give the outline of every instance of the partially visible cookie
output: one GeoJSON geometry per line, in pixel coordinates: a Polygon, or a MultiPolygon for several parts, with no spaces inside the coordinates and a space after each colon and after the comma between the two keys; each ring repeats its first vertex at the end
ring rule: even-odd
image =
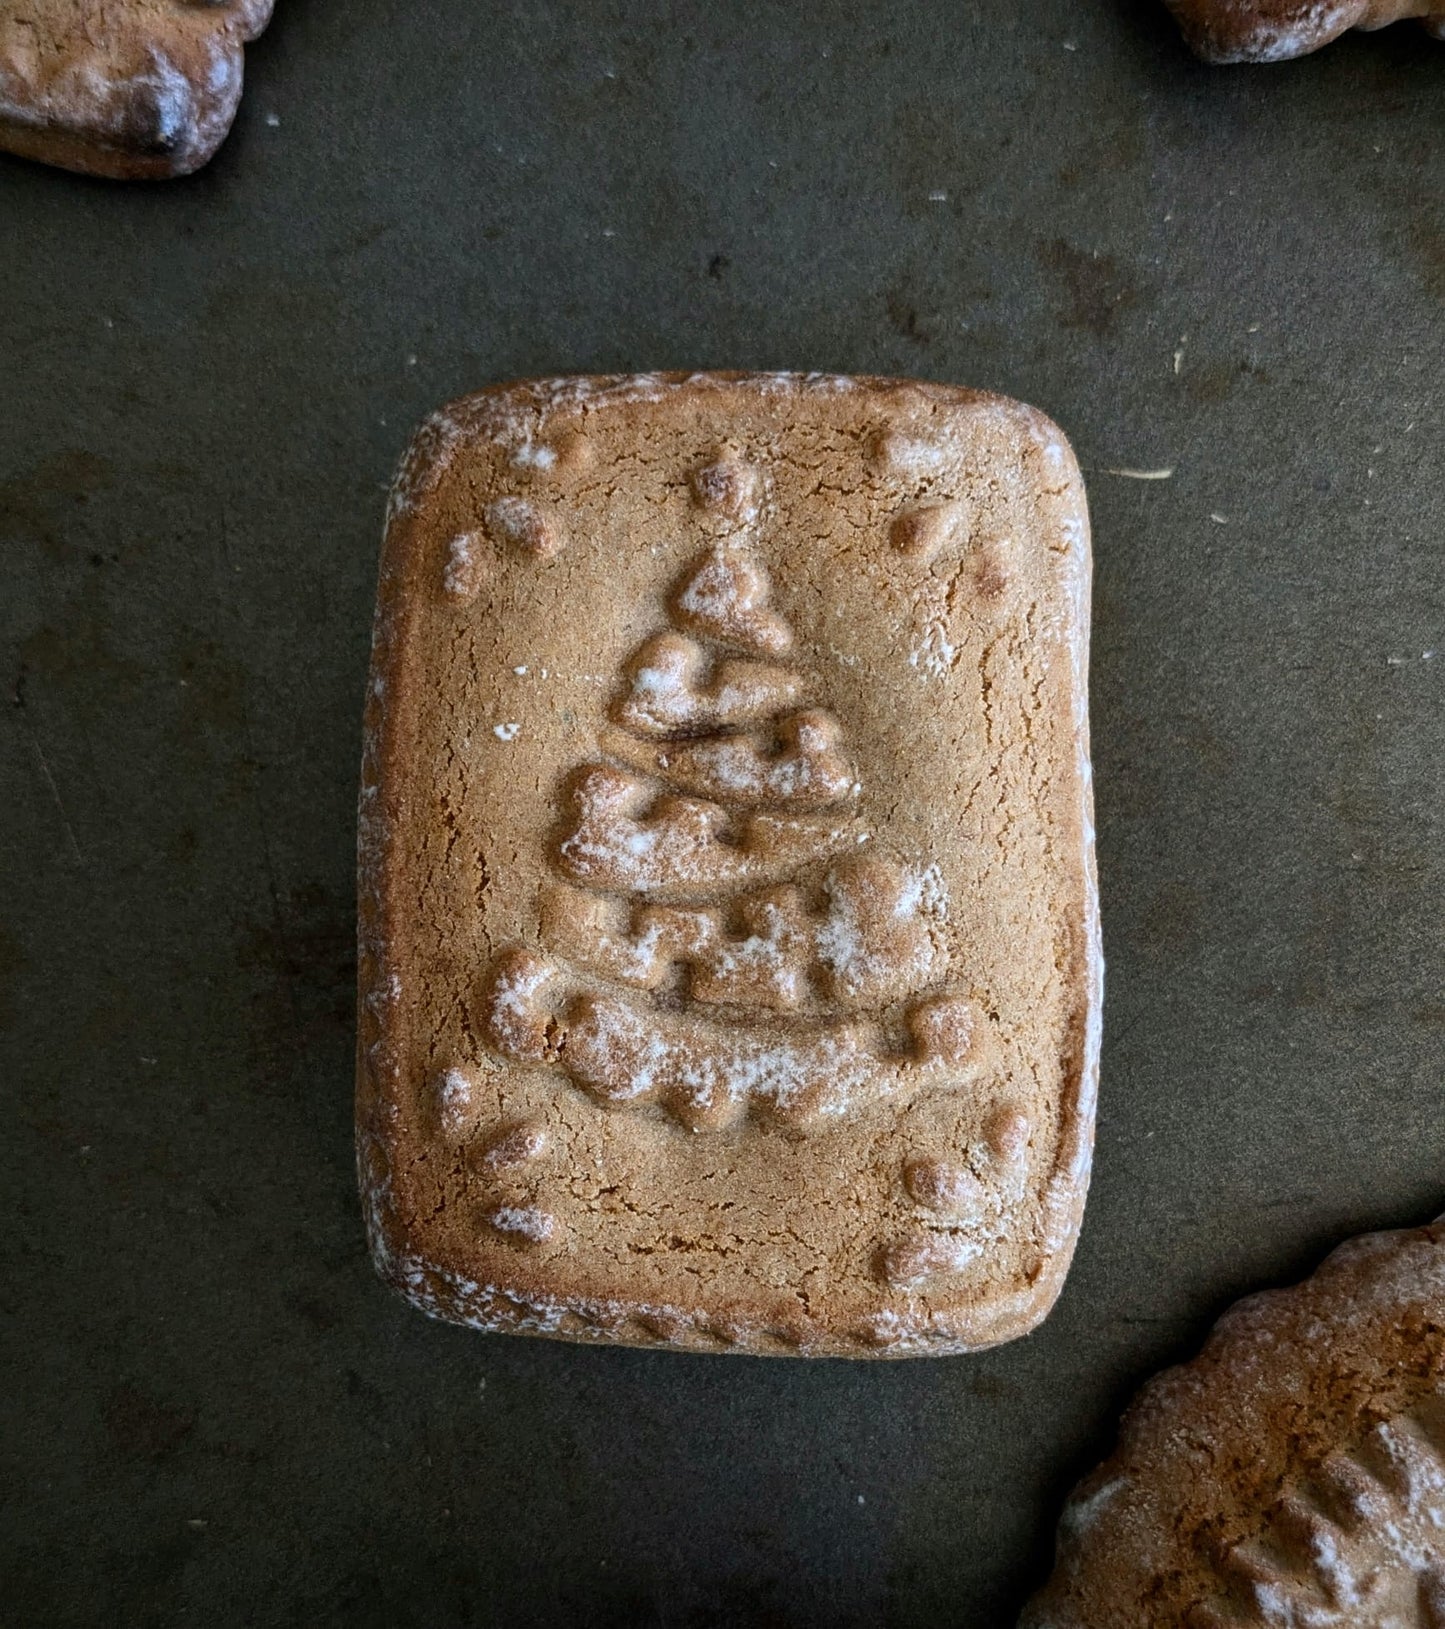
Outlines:
{"type": "Polygon", "coordinates": [[[1313,52],[1349,29],[1374,30],[1405,19],[1417,18],[1436,39],[1445,39],[1445,4],[1440,0],[1166,0],[1191,48],[1204,60],[1216,64],[1272,62],[1286,60],[1313,52]]]}
{"type": "Polygon", "coordinates": [[[0,149],[66,168],[116,179],[151,179],[187,175],[207,163],[231,127],[241,94],[244,44],[258,35],[270,20],[272,0],[0,0],[0,149]]]}
{"type": "Polygon", "coordinates": [[[1153,1379],[1126,1414],[1115,1454],[1075,1489],[1062,1518],[1055,1575],[1024,1613],[1023,1629],[1437,1629],[1445,1625],[1445,1224],[1445,1218],[1425,1228],[1363,1236],[1340,1246],[1304,1284],[1249,1297],[1225,1314],[1196,1360],[1153,1379]]]}

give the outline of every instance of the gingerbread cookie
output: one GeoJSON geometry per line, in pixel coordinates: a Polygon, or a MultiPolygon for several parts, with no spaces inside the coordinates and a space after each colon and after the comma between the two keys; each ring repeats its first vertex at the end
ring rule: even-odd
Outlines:
{"type": "Polygon", "coordinates": [[[1350,29],[1374,30],[1405,19],[1418,19],[1433,37],[1445,40],[1445,4],[1440,0],[1166,0],[1191,48],[1203,59],[1214,64],[1259,63],[1287,60],[1312,52],[1350,29]]]}
{"type": "Polygon", "coordinates": [[[65,168],[118,179],[164,178],[188,174],[207,163],[231,127],[242,91],[243,45],[263,31],[274,0],[22,0],[0,0],[0,148],[65,168]]]}
{"type": "Polygon", "coordinates": [[[709,1350],[880,1355],[967,1350],[1025,1333],[1052,1304],[1073,1249],[1089,1168],[1101,990],[1085,704],[1090,555],[1083,494],[1073,457],[1054,425],[1022,405],[934,385],[830,377],[704,375],[550,381],[494,390],[450,406],[421,429],[395,487],[382,564],[362,791],[359,1154],[372,1246],[382,1274],[424,1310],[484,1328],[709,1350]]]}
{"type": "Polygon", "coordinates": [[[1024,1629],[1439,1629],[1445,1622],[1445,1223],[1364,1237],[1345,1243],[1303,1284],[1246,1298],[1221,1319],[1199,1357],[1152,1380],[1126,1414],[1115,1454],[1074,1491],[1061,1522],[1056,1573],[1022,1618],[1024,1629]]]}

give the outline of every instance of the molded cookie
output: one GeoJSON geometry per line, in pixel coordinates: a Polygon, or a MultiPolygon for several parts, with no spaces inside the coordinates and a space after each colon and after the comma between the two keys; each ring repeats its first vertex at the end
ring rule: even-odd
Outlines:
{"type": "Polygon", "coordinates": [[[1074,1491],[1061,1522],[1056,1575],[1023,1616],[1026,1629],[1433,1629],[1445,1624],[1445,1223],[1363,1237],[1340,1246],[1305,1283],[1244,1299],[1222,1318],[1198,1358],[1151,1381],[1126,1414],[1115,1454],[1074,1491]]]}
{"type": "Polygon", "coordinates": [[[1350,29],[1374,30],[1405,19],[1418,19],[1433,37],[1445,40],[1445,4],[1440,0],[1166,0],[1191,48],[1203,59],[1214,64],[1260,63],[1288,60],[1314,51],[1350,29]]]}
{"type": "Polygon", "coordinates": [[[381,570],[361,798],[358,1162],[379,1271],[423,1310],[482,1328],[709,1350],[892,1356],[983,1347],[1031,1329],[1056,1297],[1079,1227],[1091,1151],[1101,983],[1087,735],[1088,530],[1082,487],[1068,446],[1046,418],[1005,400],[941,386],[831,377],[702,375],[544,381],[481,393],[437,413],[418,433],[394,489],[381,570]]]}
{"type": "Polygon", "coordinates": [[[66,168],[118,179],[164,178],[188,174],[206,164],[229,130],[241,97],[244,43],[258,36],[270,19],[272,0],[0,0],[0,148],[66,168]]]}

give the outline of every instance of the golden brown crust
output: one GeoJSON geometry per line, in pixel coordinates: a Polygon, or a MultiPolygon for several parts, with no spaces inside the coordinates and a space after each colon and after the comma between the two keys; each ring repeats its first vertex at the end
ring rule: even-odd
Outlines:
{"type": "Polygon", "coordinates": [[[1206,61],[1221,65],[1283,61],[1310,53],[1352,28],[1374,30],[1404,19],[1418,19],[1437,39],[1445,29],[1445,5],[1439,0],[1166,0],[1191,48],[1206,61]]]}
{"type": "Polygon", "coordinates": [[[242,91],[243,45],[262,31],[271,16],[272,0],[0,0],[0,148],[64,168],[116,179],[158,179],[190,174],[209,160],[231,126],[242,91]]]}
{"type": "Polygon", "coordinates": [[[1024,1629],[1225,1629],[1225,1625],[1325,1629],[1435,1629],[1445,1612],[1445,1224],[1365,1236],[1343,1245],[1303,1284],[1248,1297],[1222,1317],[1198,1358],[1151,1380],[1124,1416],[1115,1453],[1074,1491],[1060,1525],[1057,1571],[1023,1617],[1024,1629]]]}
{"type": "Polygon", "coordinates": [[[382,559],[361,794],[358,1157],[373,1249],[381,1273],[426,1311],[484,1328],[706,1350],[883,1356],[972,1349],[1026,1332],[1053,1303],[1077,1235],[1091,1153],[1101,976],[1087,751],[1088,530],[1078,469],[1055,427],[1018,403],[934,385],[810,376],[679,375],[524,383],[464,399],[422,426],[397,476],[382,559]],[[901,511],[945,504],[950,525],[894,532],[901,511]]]}

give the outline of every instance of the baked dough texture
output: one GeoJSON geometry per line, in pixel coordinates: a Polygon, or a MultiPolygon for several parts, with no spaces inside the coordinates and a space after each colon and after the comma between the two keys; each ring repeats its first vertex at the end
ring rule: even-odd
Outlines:
{"type": "Polygon", "coordinates": [[[424,1311],[485,1329],[714,1351],[885,1356],[965,1351],[1025,1334],[1054,1302],[1074,1246],[1090,1167],[1101,992],[1086,695],[1090,554],[1084,495],[1072,453],[1047,418],[1001,398],[929,384],[826,376],[702,374],[542,381],[482,392],[433,415],[412,442],[393,491],[381,566],[360,804],[359,1172],[372,1249],[381,1274],[424,1311]]]}
{"type": "Polygon", "coordinates": [[[1225,1314],[1197,1359],[1152,1380],[1125,1415],[1115,1454],[1076,1489],[1063,1515],[1055,1575],[1024,1615],[1022,1629],[1440,1629],[1445,1623],[1445,1223],[1360,1237],[1340,1247],[1302,1284],[1249,1297],[1225,1314]]]}
{"type": "Polygon", "coordinates": [[[1166,0],[1192,50],[1206,61],[1216,64],[1263,63],[1287,60],[1313,52],[1350,29],[1375,30],[1405,19],[1418,19],[1432,37],[1445,40],[1445,4],[1440,0],[1166,0]]]}
{"type": "Polygon", "coordinates": [[[243,44],[259,35],[269,20],[274,0],[0,0],[0,148],[65,168],[115,179],[153,179],[187,175],[207,163],[231,127],[242,92],[243,44]]]}

